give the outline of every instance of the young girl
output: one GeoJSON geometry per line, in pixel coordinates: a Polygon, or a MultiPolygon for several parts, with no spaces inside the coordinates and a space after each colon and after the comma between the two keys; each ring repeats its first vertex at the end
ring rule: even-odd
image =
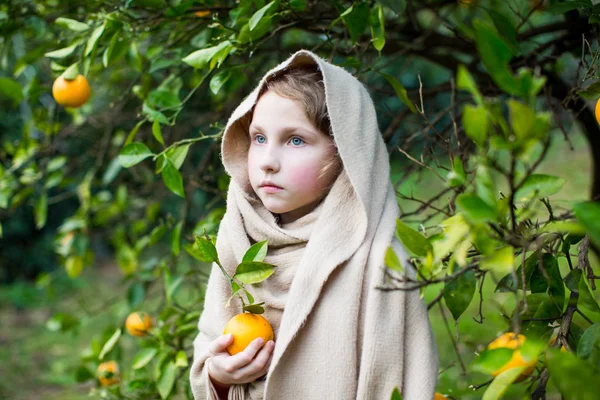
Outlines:
{"type": "MultiPolygon", "coordinates": [[[[383,291],[376,288],[386,283],[385,251],[391,243],[401,260],[408,258],[404,249],[394,235],[395,223],[399,213],[394,189],[390,180],[388,154],[380,133],[373,103],[365,87],[346,70],[331,64],[309,51],[301,50],[266,74],[255,89],[236,109],[227,123],[222,143],[222,158],[226,171],[231,176],[226,213],[219,228],[217,246],[221,262],[231,276],[249,246],[268,239],[269,249],[265,262],[276,265],[275,272],[266,281],[248,288],[257,301],[265,302],[265,316],[273,327],[276,339],[265,344],[259,338],[240,353],[230,356],[226,350],[233,338],[222,334],[225,322],[242,311],[239,304],[224,305],[231,294],[229,284],[217,267],[213,266],[206,293],[204,309],[199,321],[199,333],[194,342],[194,358],[190,373],[191,386],[195,399],[389,399],[395,386],[400,388],[404,399],[432,400],[435,390],[438,364],[437,353],[425,306],[417,291],[383,291]]],[[[416,275],[406,262],[408,276],[416,275]]]]}

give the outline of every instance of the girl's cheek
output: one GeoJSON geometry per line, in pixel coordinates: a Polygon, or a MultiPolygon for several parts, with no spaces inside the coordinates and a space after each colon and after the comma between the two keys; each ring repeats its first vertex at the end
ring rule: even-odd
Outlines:
{"type": "Polygon", "coordinates": [[[298,164],[288,176],[288,183],[292,185],[296,190],[304,192],[312,192],[317,190],[319,186],[317,180],[319,176],[320,165],[312,165],[309,163],[298,164]]]}

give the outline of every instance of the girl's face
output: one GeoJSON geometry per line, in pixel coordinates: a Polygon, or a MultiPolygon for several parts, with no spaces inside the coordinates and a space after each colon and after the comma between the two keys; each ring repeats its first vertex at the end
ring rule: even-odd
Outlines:
{"type": "Polygon", "coordinates": [[[248,170],[251,186],[266,208],[273,213],[280,214],[282,224],[291,222],[310,212],[318,203],[336,178],[337,173],[333,167],[324,176],[320,176],[322,168],[334,157],[336,150],[332,139],[319,131],[307,118],[304,111],[296,101],[282,97],[271,91],[267,91],[261,97],[255,107],[249,130],[250,138],[250,146],[248,156],[248,170]]]}

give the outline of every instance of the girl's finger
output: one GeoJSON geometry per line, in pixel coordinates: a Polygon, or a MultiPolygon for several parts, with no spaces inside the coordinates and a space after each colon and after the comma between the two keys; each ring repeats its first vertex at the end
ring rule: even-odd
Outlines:
{"type": "Polygon", "coordinates": [[[265,374],[268,369],[269,364],[273,354],[274,342],[269,341],[258,353],[254,359],[247,365],[239,369],[239,373],[245,376],[251,376],[255,375],[259,377],[265,374]]]}
{"type": "Polygon", "coordinates": [[[222,335],[217,338],[211,342],[208,349],[211,355],[215,355],[226,351],[226,348],[230,345],[233,340],[232,334],[225,334],[227,335],[222,335]]]}
{"type": "Polygon", "coordinates": [[[231,369],[237,370],[247,365],[251,362],[262,347],[263,347],[264,339],[260,338],[257,338],[248,345],[245,350],[239,353],[232,356],[229,361],[231,369]]]}

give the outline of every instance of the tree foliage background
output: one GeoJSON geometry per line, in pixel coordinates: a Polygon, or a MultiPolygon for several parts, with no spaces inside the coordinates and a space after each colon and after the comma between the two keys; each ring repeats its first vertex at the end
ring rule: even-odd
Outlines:
{"type": "MultiPolygon", "coordinates": [[[[441,356],[439,391],[455,398],[544,397],[559,393],[567,399],[592,399],[600,390],[596,377],[600,375],[600,308],[595,296],[600,240],[600,132],[594,108],[600,94],[598,33],[600,6],[591,0],[457,0],[316,1],[298,0],[181,1],[155,0],[95,1],[41,1],[11,0],[0,5],[0,281],[34,280],[49,298],[62,296],[55,288],[60,270],[75,280],[106,257],[115,259],[123,278],[108,301],[126,300],[125,313],[105,324],[80,352],[71,372],[93,395],[104,398],[192,398],[187,377],[209,267],[195,237],[215,234],[223,211],[228,180],[219,161],[219,140],[228,116],[266,71],[303,47],[349,70],[367,85],[373,96],[390,154],[401,212],[397,233],[410,251],[420,274],[409,289],[429,291],[428,308],[444,317],[434,326],[441,356]],[[573,131],[584,133],[592,160],[590,193],[570,193],[568,202],[554,202],[551,196],[561,191],[566,179],[537,171],[557,141],[573,148],[573,131]],[[517,384],[518,369],[491,379],[489,374],[507,361],[513,352],[486,350],[486,344],[503,331],[522,332],[529,340],[521,351],[526,359],[539,359],[534,374],[517,384]],[[91,101],[76,110],[56,105],[50,92],[53,80],[74,64],[89,79],[92,89],[91,101]],[[124,317],[132,310],[147,310],[156,322],[151,336],[131,342],[123,332],[124,317]],[[98,363],[117,359],[121,368],[121,383],[104,389],[93,378],[98,363]],[[468,322],[490,329],[470,332],[468,322]],[[503,316],[499,323],[489,316],[490,310],[503,316]],[[565,345],[567,353],[552,348],[565,345]]],[[[51,331],[74,337],[101,308],[81,309],[56,311],[45,324],[51,331]]],[[[404,269],[391,252],[385,260],[389,269],[404,269]]],[[[392,276],[383,290],[407,290],[392,276]]]]}

